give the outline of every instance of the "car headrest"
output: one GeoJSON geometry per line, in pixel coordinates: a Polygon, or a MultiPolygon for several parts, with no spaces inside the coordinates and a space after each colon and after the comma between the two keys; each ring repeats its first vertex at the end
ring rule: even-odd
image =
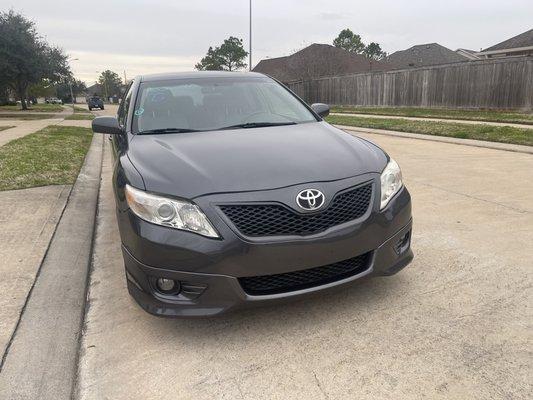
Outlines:
{"type": "Polygon", "coordinates": [[[163,88],[163,89],[152,90],[148,93],[144,104],[144,108],[145,112],[157,112],[166,111],[170,110],[174,108],[174,97],[171,91],[163,88]]]}

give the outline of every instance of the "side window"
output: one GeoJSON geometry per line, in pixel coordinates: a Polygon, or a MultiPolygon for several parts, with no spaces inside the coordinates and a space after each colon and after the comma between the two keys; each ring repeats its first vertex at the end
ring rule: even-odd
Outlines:
{"type": "Polygon", "coordinates": [[[118,111],[118,121],[120,126],[125,126],[132,95],[132,85],[131,83],[125,95],[122,100],[121,104],[118,111]]]}

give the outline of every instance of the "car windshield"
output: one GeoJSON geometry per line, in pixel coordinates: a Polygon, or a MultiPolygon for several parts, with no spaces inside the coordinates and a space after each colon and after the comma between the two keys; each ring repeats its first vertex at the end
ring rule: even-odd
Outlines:
{"type": "Polygon", "coordinates": [[[133,121],[133,132],[142,134],[155,133],[169,133],[246,128],[281,125],[287,125],[317,121],[312,112],[285,88],[270,78],[263,77],[237,78],[226,77],[224,78],[204,78],[146,82],[141,83],[135,106],[133,121]]]}

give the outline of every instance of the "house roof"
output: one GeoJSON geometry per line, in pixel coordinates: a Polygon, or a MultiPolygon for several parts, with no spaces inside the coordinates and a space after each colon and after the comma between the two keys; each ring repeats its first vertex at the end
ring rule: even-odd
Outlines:
{"type": "Polygon", "coordinates": [[[90,95],[98,94],[102,94],[103,93],[103,89],[101,84],[96,83],[88,87],[87,88],[85,92],[90,95]]]}
{"type": "Polygon", "coordinates": [[[264,73],[277,79],[281,81],[287,81],[294,80],[293,76],[294,72],[288,65],[288,58],[290,57],[284,56],[286,57],[281,57],[265,59],[261,60],[252,71],[264,73]]]}
{"type": "Polygon", "coordinates": [[[474,60],[478,60],[481,58],[477,55],[477,51],[472,50],[468,49],[460,48],[456,50],[456,54],[457,53],[469,59],[474,60]]]}
{"type": "Polygon", "coordinates": [[[373,60],[364,56],[352,53],[340,48],[335,47],[327,44],[319,44],[315,43],[289,56],[266,59],[260,61],[252,71],[266,74],[284,82],[329,76],[363,72],[391,70],[394,67],[388,62],[373,60]]]}
{"type": "Polygon", "coordinates": [[[490,47],[482,50],[481,52],[495,51],[500,50],[518,48],[528,47],[533,46],[533,29],[531,29],[504,41],[490,47]]]}
{"type": "Polygon", "coordinates": [[[395,52],[388,56],[387,60],[395,64],[401,68],[417,67],[442,64],[468,61],[468,58],[437,43],[424,44],[416,45],[408,49],[395,52]]]}
{"type": "Polygon", "coordinates": [[[142,82],[146,82],[166,80],[192,79],[211,78],[249,78],[254,77],[259,78],[263,75],[252,72],[242,71],[189,71],[185,72],[177,72],[161,73],[147,74],[137,77],[142,82]]]}

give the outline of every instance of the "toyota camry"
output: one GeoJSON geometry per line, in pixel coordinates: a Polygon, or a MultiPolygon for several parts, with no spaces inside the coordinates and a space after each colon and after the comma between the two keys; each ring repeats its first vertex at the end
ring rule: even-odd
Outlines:
{"type": "Polygon", "coordinates": [[[329,106],[320,103],[309,106],[279,82],[258,73],[197,72],[139,76],[132,81],[121,102],[117,117],[97,117],[92,124],[94,132],[110,134],[115,159],[113,183],[128,291],[147,312],[163,316],[210,316],[243,307],[288,299],[326,290],[334,291],[365,276],[392,275],[407,265],[414,258],[410,246],[412,225],[410,196],[404,184],[399,165],[377,145],[336,128],[322,120],[329,112],[329,106]]]}

